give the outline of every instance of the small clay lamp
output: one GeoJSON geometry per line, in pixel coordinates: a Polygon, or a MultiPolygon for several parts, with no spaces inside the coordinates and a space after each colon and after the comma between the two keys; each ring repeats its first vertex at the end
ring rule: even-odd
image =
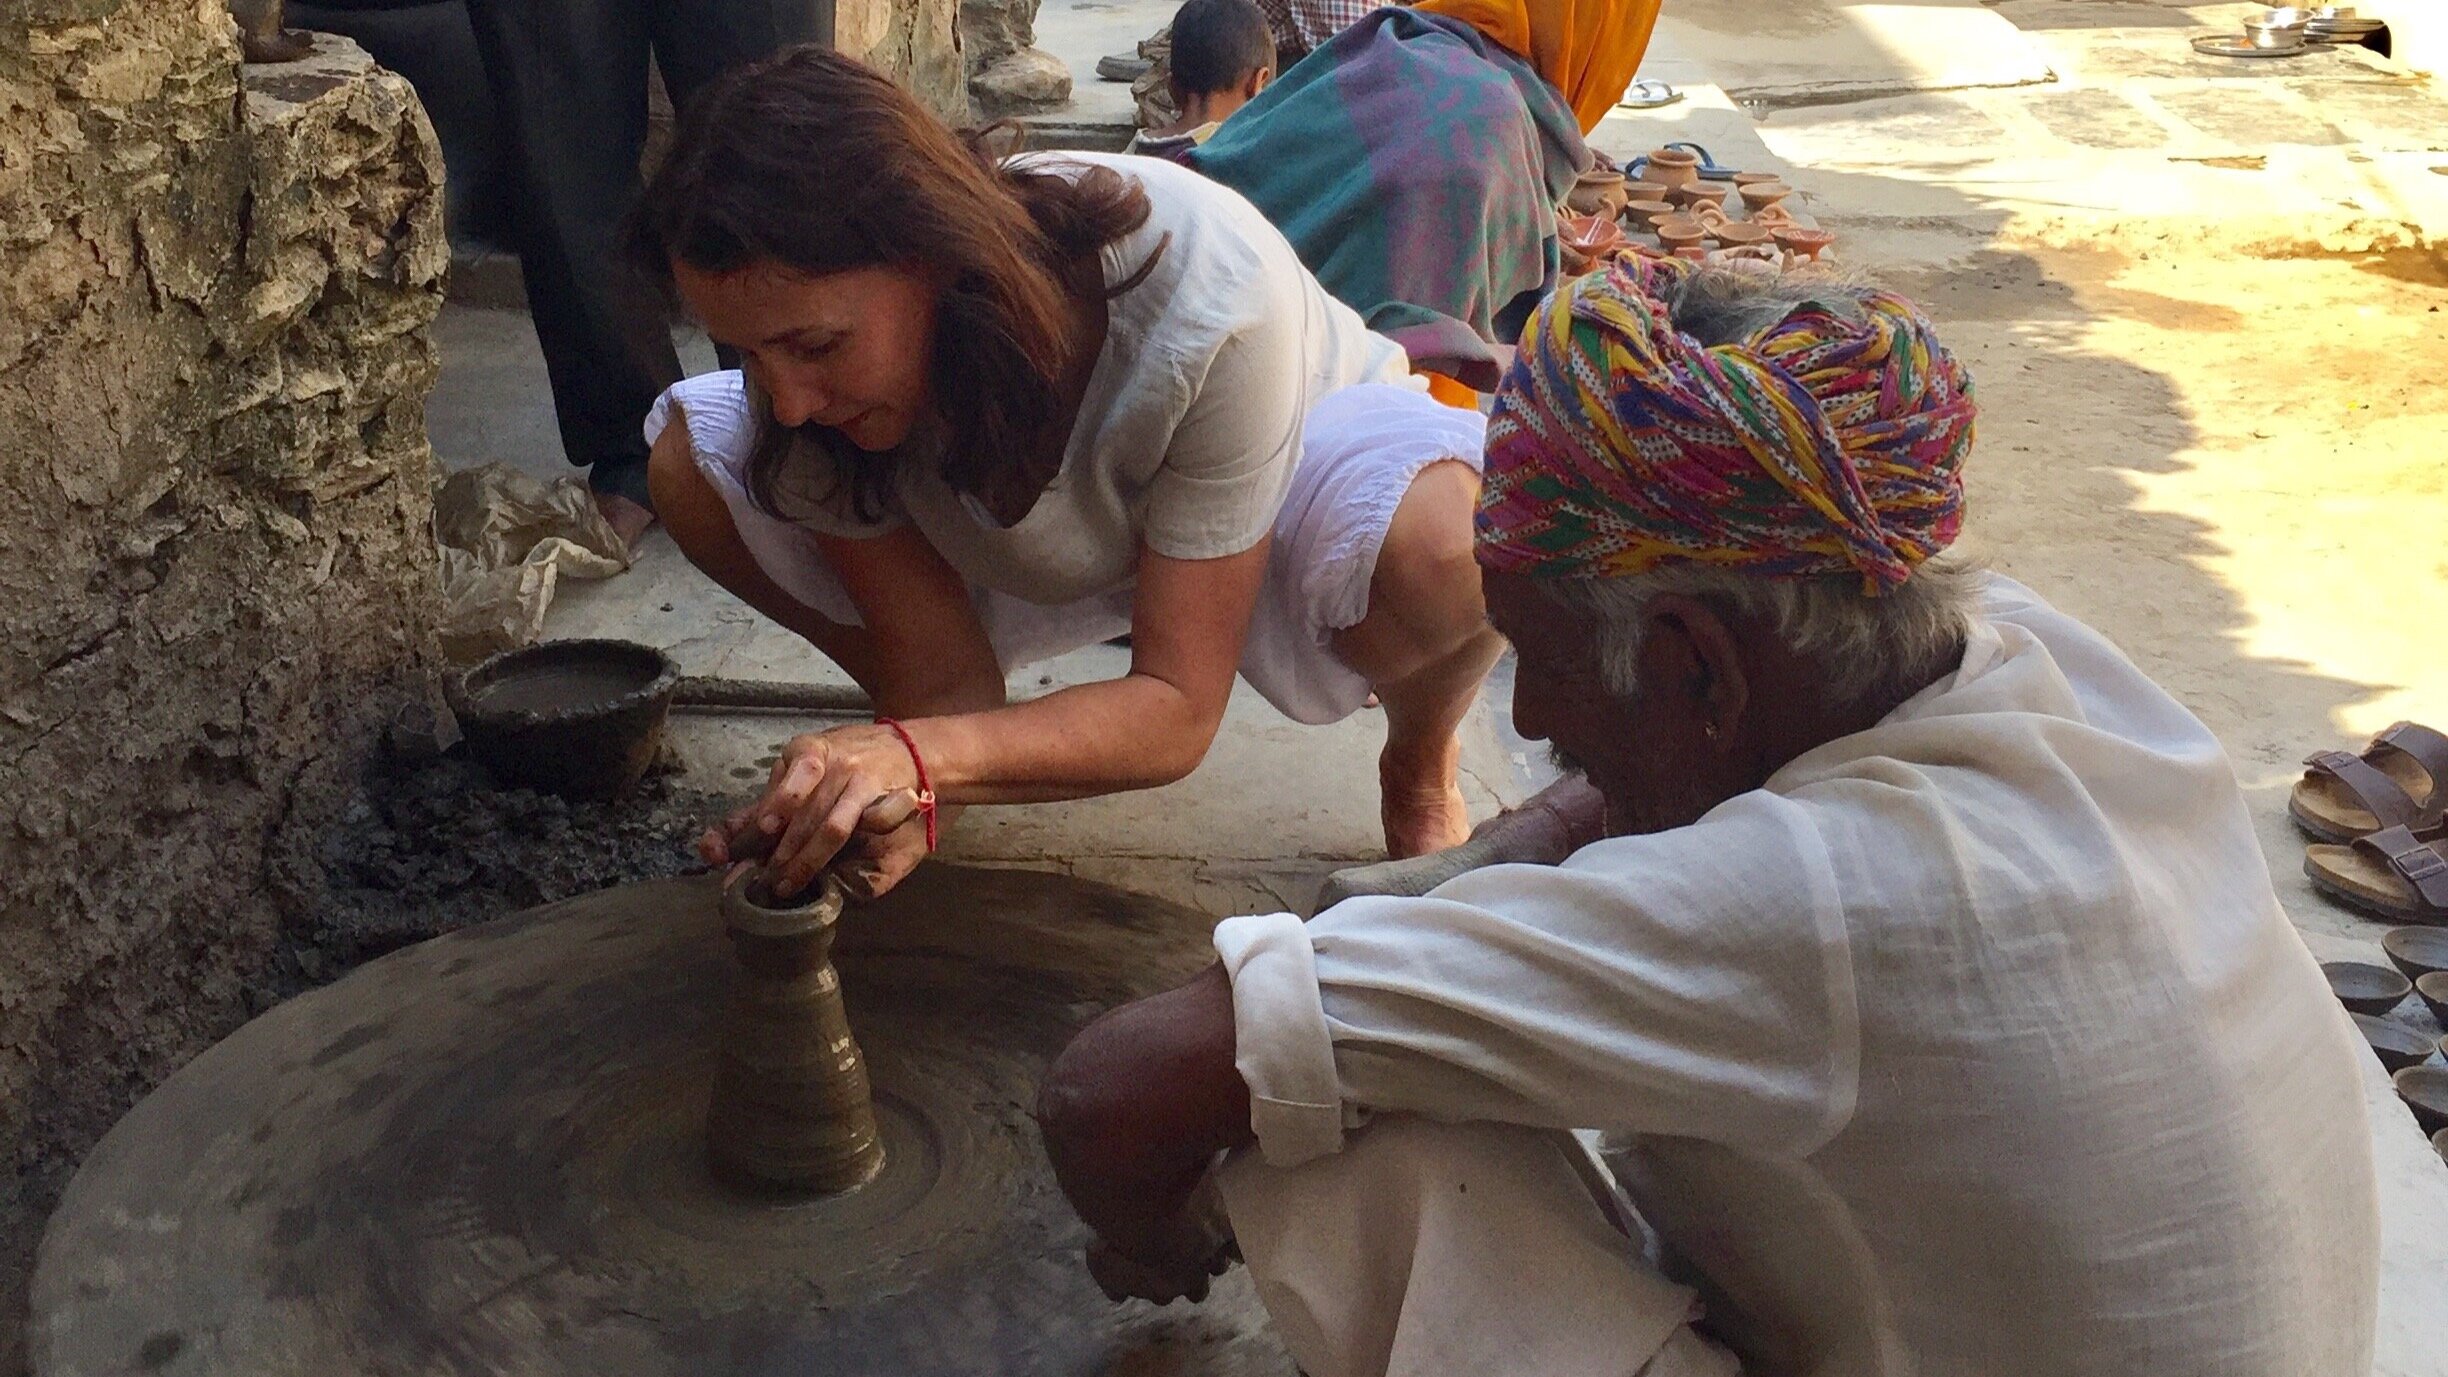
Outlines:
{"type": "Polygon", "coordinates": [[[1624,218],[1636,228],[1653,232],[1658,221],[1678,213],[1673,205],[1663,199],[1641,199],[1627,202],[1624,208],[1624,218]]]}
{"type": "Polygon", "coordinates": [[[1782,201],[1759,208],[1748,215],[1750,222],[1771,228],[1798,225],[1799,221],[1782,201]]]}
{"type": "Polygon", "coordinates": [[[2423,1063],[2432,1051],[2432,1041],[2418,1032],[2376,1016],[2357,1013],[2350,1016],[2366,1042],[2386,1070],[2391,1073],[2423,1063]]]}
{"type": "Polygon", "coordinates": [[[2448,969],[2448,928],[2421,926],[2407,926],[2392,929],[2383,936],[2381,944],[2387,959],[2410,979],[2418,980],[2424,975],[2448,969]]]}
{"type": "Polygon", "coordinates": [[[1667,249],[1677,251],[1701,248],[1706,237],[1706,229],[1695,219],[1686,215],[1671,215],[1656,222],[1655,231],[1662,245],[1667,249]]]}
{"type": "Polygon", "coordinates": [[[1698,179],[1698,156],[1688,150],[1660,148],[1648,154],[1645,179],[1670,188],[1688,184],[1698,179]]]}
{"type": "Polygon", "coordinates": [[[2436,1134],[2448,1128],[2448,1066],[2421,1065],[2393,1073],[2392,1081],[2399,1097],[2409,1108],[2426,1134],[2436,1134]]]}
{"type": "Polygon", "coordinates": [[[1835,242],[1835,234],[1827,230],[1796,225],[1774,227],[1772,234],[1775,242],[1794,256],[1797,262],[1819,262],[1821,254],[1835,242]]]}
{"type": "Polygon", "coordinates": [[[2415,989],[2402,973],[2389,967],[2359,962],[2333,961],[2321,963],[2321,968],[2335,997],[2350,1011],[2375,1015],[2386,1014],[2415,989]]]}
{"type": "Polygon", "coordinates": [[[1732,249],[1763,245],[1770,243],[1771,235],[1768,229],[1738,221],[1727,221],[1713,227],[1710,231],[1710,236],[1721,248],[1732,249]]]}
{"type": "Polygon", "coordinates": [[[1792,194],[1792,188],[1780,182],[1766,182],[1747,185],[1738,185],[1738,191],[1745,207],[1754,213],[1769,206],[1777,204],[1792,194]]]}
{"type": "Polygon", "coordinates": [[[1623,243],[1623,230],[1614,220],[1591,215],[1565,216],[1559,226],[1559,238],[1565,253],[1567,270],[1576,272],[1589,271],[1623,243]]]}
{"type": "Polygon", "coordinates": [[[1770,172],[1735,172],[1730,179],[1737,188],[1751,185],[1782,181],[1781,174],[1770,172]]]}
{"type": "Polygon", "coordinates": [[[2444,1027],[2448,1027],[2448,972],[2431,972],[2423,975],[2412,982],[2414,991],[2444,1027]]]}
{"type": "Polygon", "coordinates": [[[1670,193],[1669,199],[1688,207],[1695,207],[1704,203],[1717,206],[1722,210],[1731,188],[1725,183],[1701,181],[1695,181],[1675,187],[1670,193]]]}
{"type": "Polygon", "coordinates": [[[1651,180],[1627,180],[1624,185],[1626,201],[1665,200],[1668,188],[1661,183],[1651,180]]]}

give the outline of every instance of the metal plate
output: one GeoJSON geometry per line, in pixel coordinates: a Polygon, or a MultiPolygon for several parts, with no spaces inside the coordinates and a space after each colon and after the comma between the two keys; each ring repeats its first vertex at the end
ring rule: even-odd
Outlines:
{"type": "Polygon", "coordinates": [[[1196,1311],[1107,1303],[1080,1265],[1085,1235],[1052,1181],[1028,1113],[1045,1060],[1102,1008],[1181,979],[1211,959],[1211,916],[1062,876],[930,865],[884,901],[846,914],[835,954],[855,1034],[867,1053],[888,1153],[882,1175],[850,1195],[795,1204],[745,1197],[717,1185],[705,1169],[701,1141],[715,1022],[735,972],[707,879],[624,887],[464,931],[396,953],[263,1015],[197,1059],[130,1112],[88,1159],[52,1220],[34,1280],[33,1370],[41,1377],[137,1372],[262,1377],[411,1374],[457,1377],[714,1377],[718,1374],[1243,1374],[1290,1377],[1292,1369],[1238,1272],[1196,1311]]]}
{"type": "Polygon", "coordinates": [[[2235,58],[2270,58],[2294,56],[2305,52],[2308,45],[2302,42],[2283,48],[2258,48],[2242,37],[2228,36],[2205,36],[2192,39],[2193,50],[2204,55],[2235,58]]]}

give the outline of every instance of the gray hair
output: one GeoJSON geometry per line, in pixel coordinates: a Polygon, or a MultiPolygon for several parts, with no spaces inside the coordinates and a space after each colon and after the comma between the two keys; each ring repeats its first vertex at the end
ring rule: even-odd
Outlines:
{"type": "MultiPolygon", "coordinates": [[[[1667,565],[1636,575],[1605,579],[1545,581],[1550,597],[1595,624],[1600,677],[1611,694],[1635,697],[1647,606],[1656,596],[1681,593],[1772,627],[1787,647],[1813,666],[1828,695],[1840,701],[1859,701],[1884,685],[1925,684],[1949,670],[1978,600],[1979,570],[1969,562],[1937,557],[1917,566],[1905,583],[1874,598],[1866,595],[1857,576],[1771,577],[1703,565],[1667,565]]],[[[1825,269],[1778,273],[1714,266],[1692,273],[1667,300],[1677,329],[1706,346],[1742,342],[1774,327],[1798,311],[1813,306],[1857,323],[1868,319],[1859,297],[1875,285],[1863,277],[1825,269]]]]}
{"type": "Polygon", "coordinates": [[[1602,579],[1541,581],[1547,595],[1592,624],[1600,681],[1619,699],[1635,698],[1649,602],[1660,595],[1681,594],[1742,615],[1773,629],[1787,648],[1810,664],[1828,696],[1838,702],[1861,701],[1883,686],[1926,684],[1951,669],[1977,602],[1980,570],[1969,563],[1937,557],[1918,566],[1905,583],[1875,598],[1865,595],[1856,576],[1784,579],[1701,565],[1667,565],[1636,575],[1602,579]]]}

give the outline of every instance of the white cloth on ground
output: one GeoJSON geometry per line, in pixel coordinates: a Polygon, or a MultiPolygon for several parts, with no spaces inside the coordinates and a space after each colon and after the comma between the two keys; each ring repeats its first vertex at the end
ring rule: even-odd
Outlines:
{"type": "Polygon", "coordinates": [[[1493,866],[1416,899],[1356,898],[1303,923],[1285,913],[1228,919],[1216,936],[1235,983],[1238,1063],[1258,1102],[1252,1118],[1266,1161],[1289,1168],[1331,1150],[1373,1111],[1609,1131],[1621,1144],[1617,1174],[1707,1300],[1710,1328],[1754,1373],[2225,1377],[2366,1373],[2372,1357],[2378,1262],[2376,1191],[2354,1034],[2277,901],[2231,766],[2210,732],[2100,637],[2006,579],[1991,577],[1960,668],[1866,731],[1825,744],[1687,828],[1597,842],[1555,867],[1493,866]]]}
{"type": "MultiPolygon", "coordinates": [[[[1363,385],[1332,392],[1309,409],[1303,428],[1299,463],[1273,517],[1268,566],[1240,661],[1241,676],[1289,718],[1312,725],[1340,720],[1361,708],[1372,686],[1331,649],[1331,634],[1363,619],[1380,548],[1399,503],[1422,468],[1445,459],[1480,467],[1485,420],[1404,386],[1363,385]]],[[[649,444],[662,435],[676,402],[686,419],[695,465],[722,497],[741,539],[762,570],[793,598],[834,622],[856,626],[861,619],[824,557],[812,527],[758,510],[746,487],[746,465],[754,427],[742,374],[727,370],[686,379],[659,398],[645,425],[649,444]]],[[[1006,673],[1130,630],[1131,584],[1052,607],[972,580],[971,598],[1006,673]]]]}
{"type": "Polygon", "coordinates": [[[1524,1377],[1733,1377],[1734,1359],[1689,1329],[1693,1293],[1660,1277],[1598,1210],[1568,1156],[1584,1151],[1565,1134],[1486,1123],[1448,1124],[1388,1115],[1343,1150],[1290,1169],[1267,1166],[1253,1153],[1238,1154],[1219,1170],[1218,1185],[1246,1264],[1277,1331],[1307,1377],[1448,1377],[1458,1374],[1520,1374],[1524,1377]]]}

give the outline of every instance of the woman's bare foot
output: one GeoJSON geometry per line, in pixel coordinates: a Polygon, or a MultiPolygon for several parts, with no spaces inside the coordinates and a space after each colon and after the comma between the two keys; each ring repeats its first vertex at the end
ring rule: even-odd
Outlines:
{"type": "Polygon", "coordinates": [[[1380,755],[1381,817],[1389,859],[1399,860],[1439,851],[1466,840],[1471,829],[1466,802],[1458,784],[1459,741],[1449,737],[1433,760],[1407,760],[1386,751],[1380,755]]]}
{"type": "Polygon", "coordinates": [[[593,495],[597,508],[632,553],[656,521],[654,512],[640,503],[618,494],[596,491],[593,495]]]}

